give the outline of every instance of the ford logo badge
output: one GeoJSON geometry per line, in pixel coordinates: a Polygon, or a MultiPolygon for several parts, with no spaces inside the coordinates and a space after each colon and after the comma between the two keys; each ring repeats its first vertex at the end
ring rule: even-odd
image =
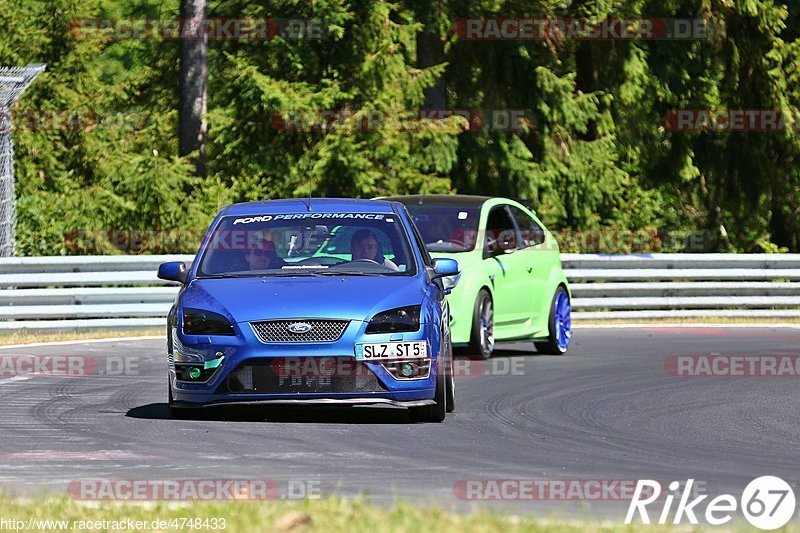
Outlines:
{"type": "Polygon", "coordinates": [[[304,322],[300,322],[296,323],[293,323],[287,327],[289,332],[296,334],[303,334],[309,332],[314,327],[309,324],[304,322]]]}

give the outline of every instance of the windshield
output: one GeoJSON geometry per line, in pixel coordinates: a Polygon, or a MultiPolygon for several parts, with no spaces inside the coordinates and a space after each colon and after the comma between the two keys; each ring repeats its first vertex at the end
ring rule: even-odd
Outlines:
{"type": "Polygon", "coordinates": [[[403,226],[396,214],[357,213],[288,213],[224,217],[210,237],[197,270],[197,277],[231,277],[321,275],[414,275],[416,271],[415,262],[403,226]]]}
{"type": "Polygon", "coordinates": [[[431,252],[449,252],[453,253],[470,251],[474,249],[477,239],[480,205],[462,205],[427,203],[422,204],[414,203],[408,203],[406,207],[420,232],[427,248],[431,252]]]}

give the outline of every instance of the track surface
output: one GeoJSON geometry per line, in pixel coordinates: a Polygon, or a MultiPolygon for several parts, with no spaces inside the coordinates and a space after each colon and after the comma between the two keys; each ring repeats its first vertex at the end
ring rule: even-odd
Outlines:
{"type": "Polygon", "coordinates": [[[457,410],[442,424],[412,424],[404,409],[220,408],[200,420],[182,421],[168,419],[163,340],[142,340],[0,349],[0,354],[73,355],[128,358],[137,365],[128,376],[0,378],[0,491],[23,492],[43,489],[64,491],[70,480],[90,478],[141,479],[223,478],[266,479],[318,483],[323,496],[365,494],[379,502],[398,498],[438,503],[458,509],[490,505],[504,509],[586,513],[620,521],[628,502],[474,502],[455,498],[453,484],[464,479],[536,478],[541,479],[702,480],[710,493],[731,492],[738,495],[749,480],[762,475],[778,475],[791,482],[800,479],[800,397],[797,378],[690,378],[670,376],[663,367],[669,355],[750,354],[800,355],[800,328],[661,328],[601,329],[579,328],[567,357],[537,355],[530,343],[502,344],[488,368],[497,375],[462,376],[457,379],[457,410]]]}

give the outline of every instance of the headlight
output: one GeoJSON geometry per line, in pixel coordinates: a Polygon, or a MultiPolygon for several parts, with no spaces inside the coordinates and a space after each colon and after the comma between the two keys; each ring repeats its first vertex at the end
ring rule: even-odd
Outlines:
{"type": "Polygon", "coordinates": [[[233,328],[229,321],[223,315],[209,311],[197,309],[185,308],[183,316],[183,330],[185,334],[210,335],[235,335],[233,328]]]}
{"type": "Polygon", "coordinates": [[[379,333],[408,332],[417,331],[420,326],[420,315],[421,305],[416,305],[397,308],[381,312],[375,315],[371,320],[366,330],[366,333],[379,333]]]}

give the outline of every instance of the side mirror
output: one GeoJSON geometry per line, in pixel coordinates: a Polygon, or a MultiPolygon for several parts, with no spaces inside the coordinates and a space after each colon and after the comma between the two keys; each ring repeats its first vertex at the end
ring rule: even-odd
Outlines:
{"type": "Polygon", "coordinates": [[[162,263],[159,267],[157,277],[164,280],[175,281],[185,284],[188,273],[184,262],[172,262],[162,263]]]}
{"type": "Polygon", "coordinates": [[[460,278],[459,266],[456,260],[448,258],[437,258],[439,259],[434,259],[432,264],[434,272],[433,279],[442,278],[445,294],[450,294],[451,290],[456,286],[460,278]]]}
{"type": "Polygon", "coordinates": [[[432,264],[436,279],[439,277],[458,275],[459,271],[458,261],[448,258],[439,258],[433,260],[432,264]]]}

